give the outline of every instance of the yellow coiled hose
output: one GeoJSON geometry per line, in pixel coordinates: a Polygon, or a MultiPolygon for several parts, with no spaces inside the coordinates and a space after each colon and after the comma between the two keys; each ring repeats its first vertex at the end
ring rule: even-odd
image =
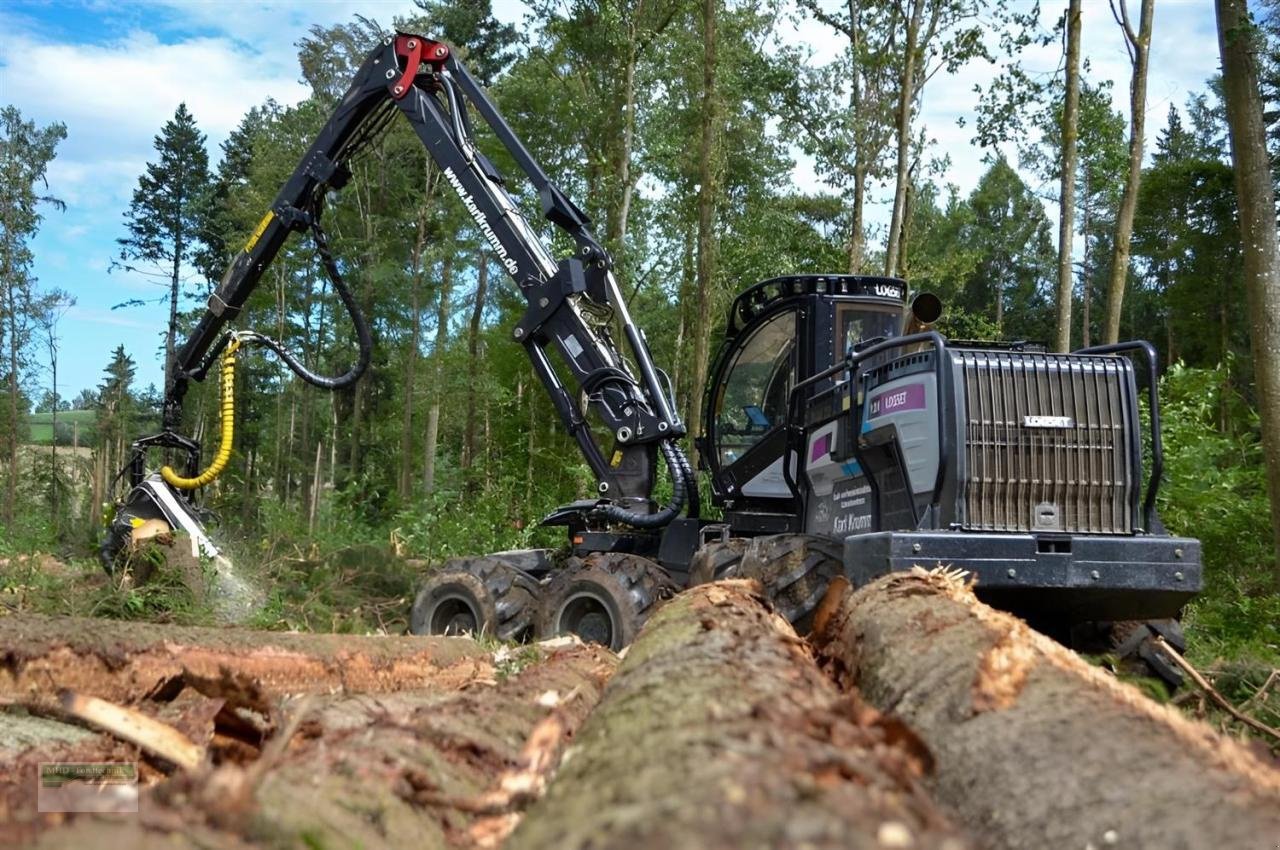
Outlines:
{"type": "Polygon", "coordinates": [[[229,343],[222,357],[221,366],[221,404],[220,409],[221,441],[218,449],[209,466],[197,476],[190,478],[180,476],[172,467],[165,465],[160,471],[162,477],[170,486],[180,489],[194,489],[205,486],[214,480],[224,471],[232,454],[234,431],[234,374],[236,359],[236,353],[242,341],[234,336],[229,343]]]}

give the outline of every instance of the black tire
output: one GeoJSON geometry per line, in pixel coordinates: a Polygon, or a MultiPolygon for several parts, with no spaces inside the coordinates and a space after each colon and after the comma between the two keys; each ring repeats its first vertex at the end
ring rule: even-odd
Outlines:
{"type": "Polygon", "coordinates": [[[474,634],[495,637],[501,640],[525,640],[532,636],[535,625],[539,587],[537,582],[519,569],[493,557],[452,559],[427,580],[417,594],[410,616],[410,633],[422,635],[474,634]]]}
{"type": "Polygon", "coordinates": [[[660,602],[674,595],[676,588],[666,571],[656,563],[643,557],[622,553],[597,553],[581,559],[573,558],[554,575],[547,590],[538,632],[543,639],[572,633],[587,642],[599,643],[617,652],[634,641],[645,621],[660,602]]]}
{"type": "Polygon", "coordinates": [[[690,562],[688,583],[690,587],[732,577],[737,574],[745,552],[751,541],[746,538],[730,538],[726,540],[706,543],[695,552],[690,562]]]}
{"type": "Polygon", "coordinates": [[[726,572],[726,577],[755,578],[763,585],[766,595],[777,611],[791,623],[801,635],[807,633],[811,627],[813,615],[832,579],[843,573],[843,545],[838,541],[819,536],[789,533],[752,538],[747,546],[737,567],[726,572]]]}

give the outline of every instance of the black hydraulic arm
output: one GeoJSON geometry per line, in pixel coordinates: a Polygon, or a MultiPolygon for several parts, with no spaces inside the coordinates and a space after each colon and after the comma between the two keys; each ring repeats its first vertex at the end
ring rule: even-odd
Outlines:
{"type": "MultiPolygon", "coordinates": [[[[335,110],[225,274],[208,303],[209,308],[170,365],[165,404],[165,431],[177,433],[187,382],[200,379],[220,347],[225,325],[234,319],[292,232],[310,228],[323,240],[318,221],[325,191],[341,188],[349,178],[346,162],[399,112],[407,120],[462,203],[496,259],[524,295],[529,306],[512,333],[525,348],[566,429],[573,436],[599,483],[602,517],[644,526],[662,524],[677,514],[687,497],[691,516],[697,516],[697,494],[693,476],[676,441],[686,433],[663,378],[652,359],[642,332],[635,326],[611,269],[611,259],[590,231],[590,220],[548,177],[448,45],[412,34],[396,33],[370,53],[335,110]],[[482,118],[538,193],[544,215],[573,239],[576,249],[572,256],[556,261],[507,193],[503,176],[474,145],[468,103],[482,118]],[[677,491],[672,504],[655,514],[648,511],[658,454],[665,459],[677,491]],[[580,396],[610,433],[612,445],[607,455],[588,426],[580,396]],[[614,323],[621,328],[630,356],[625,358],[611,336],[614,323]]],[[[353,318],[360,322],[358,310],[348,303],[353,318]]]]}

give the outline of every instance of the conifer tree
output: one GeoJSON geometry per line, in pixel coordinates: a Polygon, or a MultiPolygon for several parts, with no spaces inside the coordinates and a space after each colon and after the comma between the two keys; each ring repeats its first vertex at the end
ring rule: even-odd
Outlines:
{"type": "MultiPolygon", "coordinates": [[[[145,173],[140,176],[129,207],[124,213],[127,236],[118,240],[120,251],[119,266],[160,278],[168,288],[169,315],[165,346],[167,379],[173,366],[178,308],[183,278],[183,266],[193,260],[197,249],[202,206],[206,197],[210,180],[204,134],[199,131],[193,116],[182,102],[153,142],[159,158],[147,164],[145,173]]],[[[119,306],[132,306],[141,302],[131,301],[119,306]]]]}

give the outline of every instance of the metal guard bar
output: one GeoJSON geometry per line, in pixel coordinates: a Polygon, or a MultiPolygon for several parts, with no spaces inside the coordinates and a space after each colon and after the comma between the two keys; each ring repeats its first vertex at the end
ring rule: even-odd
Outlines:
{"type": "Polygon", "coordinates": [[[1145,529],[1149,534],[1154,531],[1156,520],[1155,505],[1163,470],[1163,450],[1161,432],[1161,420],[1158,397],[1158,355],[1152,344],[1144,340],[1137,340],[1089,347],[1072,351],[1073,355],[1103,355],[1142,352],[1147,363],[1152,455],[1152,468],[1143,505],[1145,529]]]}

